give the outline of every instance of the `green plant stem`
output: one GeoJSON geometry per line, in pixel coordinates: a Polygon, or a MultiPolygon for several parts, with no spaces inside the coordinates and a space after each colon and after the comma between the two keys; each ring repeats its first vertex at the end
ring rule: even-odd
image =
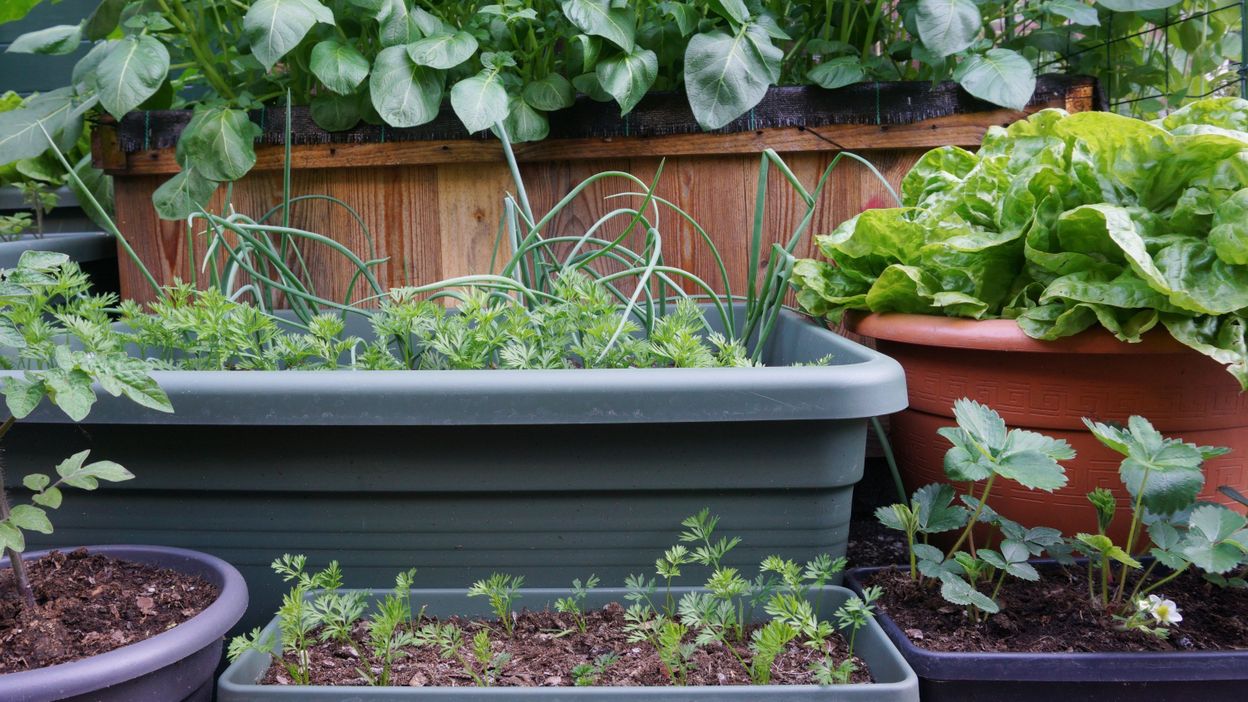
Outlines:
{"type": "MultiPolygon", "coordinates": [[[[1132,510],[1132,518],[1128,534],[1125,551],[1128,556],[1132,555],[1134,545],[1140,525],[1143,497],[1148,481],[1151,469],[1146,466],[1132,510]]],[[[1128,565],[1123,563],[1120,570],[1120,581],[1116,590],[1114,598],[1114,603],[1120,603],[1127,579],[1128,565]]]]}
{"type": "Polygon", "coordinates": [[[1187,563],[1181,568],[1172,572],[1171,574],[1159,580],[1151,586],[1144,589],[1140,594],[1140,596],[1145,596],[1176,578],[1190,567],[1190,563],[1187,563]]]}
{"type": "MultiPolygon", "coordinates": [[[[14,573],[14,584],[26,610],[32,617],[38,610],[37,605],[27,571],[21,553],[11,548],[5,548],[5,554],[10,558],[10,566],[14,573]]],[[[9,519],[11,508],[5,486],[5,473],[3,463],[0,460],[0,522],[9,519]]],[[[0,440],[6,435],[15,422],[15,417],[10,415],[0,427],[0,440]]]]}
{"type": "Polygon", "coordinates": [[[1155,569],[1159,561],[1154,560],[1140,577],[1132,591],[1129,599],[1133,604],[1138,598],[1140,589],[1150,576],[1155,569]]]}
{"type": "Polygon", "coordinates": [[[215,64],[218,60],[201,44],[199,32],[193,19],[189,15],[180,0],[156,0],[166,17],[179,33],[183,35],[203,74],[215,90],[228,99],[235,100],[237,95],[216,69],[215,64]]]}
{"type": "Polygon", "coordinates": [[[989,495],[996,476],[996,472],[989,476],[976,508],[971,517],[966,528],[963,530],[958,539],[946,554],[946,559],[950,558],[960,547],[970,535],[980,515],[989,495]]]}

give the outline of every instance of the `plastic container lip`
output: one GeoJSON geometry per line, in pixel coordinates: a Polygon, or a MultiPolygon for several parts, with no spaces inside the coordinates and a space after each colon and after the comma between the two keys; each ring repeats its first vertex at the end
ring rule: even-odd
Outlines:
{"type": "Polygon", "coordinates": [[[1050,341],[1037,340],[1027,336],[1012,319],[978,320],[919,314],[850,312],[845,319],[846,330],[878,340],[919,345],[976,350],[1074,354],[1170,354],[1195,352],[1174,339],[1163,329],[1149,330],[1138,343],[1122,342],[1102,328],[1093,328],[1072,336],[1050,341]]]}
{"type": "MultiPolygon", "coordinates": [[[[171,399],[175,414],[160,413],[102,393],[86,424],[321,426],[498,426],[564,424],[632,424],[863,419],[897,412],[908,405],[904,373],[897,361],[807,321],[791,311],[784,311],[768,343],[770,366],[759,368],[716,368],[394,371],[157,371],[152,374],[171,399]],[[832,365],[797,367],[788,364],[814,361],[826,355],[833,356],[832,365]]],[[[34,411],[27,422],[65,423],[69,419],[46,404],[34,411]]],[[[0,378],[22,372],[0,370],[0,378]]]]}

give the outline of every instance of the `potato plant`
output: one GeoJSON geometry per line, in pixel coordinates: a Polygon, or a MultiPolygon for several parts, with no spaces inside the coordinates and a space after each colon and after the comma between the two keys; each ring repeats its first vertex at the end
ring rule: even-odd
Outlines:
{"type": "MultiPolygon", "coordinates": [[[[144,407],[161,412],[172,412],[170,401],[150,374],[150,363],[126,355],[122,338],[111,329],[106,309],[116,302],[113,296],[89,296],[87,276],[63,253],[31,250],[23,253],[16,267],[0,273],[0,367],[22,370],[22,374],[5,377],[2,390],[9,416],[0,423],[0,439],[9,433],[17,421],[33,413],[45,399],[75,422],[86,418],[97,399],[97,387],[114,396],[124,396],[144,407]]],[[[89,451],[80,451],[55,466],[55,475],[31,473],[22,478],[22,486],[31,493],[29,504],[15,504],[5,486],[3,468],[0,464],[0,548],[8,558],[22,605],[28,616],[38,616],[40,611],[21,555],[26,549],[26,532],[53,533],[53,525],[49,513],[61,507],[67,487],[94,491],[103,482],[119,482],[135,477],[118,463],[106,460],[88,462],[89,451]]]]}

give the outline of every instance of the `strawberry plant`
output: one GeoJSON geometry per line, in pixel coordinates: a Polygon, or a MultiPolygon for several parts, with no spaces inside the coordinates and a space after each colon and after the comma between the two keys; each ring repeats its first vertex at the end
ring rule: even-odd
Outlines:
{"type": "Polygon", "coordinates": [[[1067,482],[1059,461],[1075,457],[1067,443],[1025,430],[1008,430],[996,411],[964,398],[954,406],[958,427],[939,430],[952,445],[945,457],[945,471],[951,481],[971,483],[971,492],[960,496],[965,506],[954,506],[952,486],[932,483],[917,490],[909,502],[880,508],[875,514],[881,523],[906,534],[910,578],[921,584],[928,578],[938,581],[943,599],[967,608],[969,622],[976,623],[1001,609],[997,597],[1008,578],[1037,581],[1041,573],[1028,561],[1047,553],[1064,566],[1074,565],[1073,552],[1087,556],[1088,596],[1121,627],[1163,637],[1182,619],[1174,603],[1154,593],[1189,570],[1199,571],[1212,584],[1227,587],[1244,587],[1248,573],[1248,517],[1225,506],[1197,501],[1204,484],[1203,461],[1227,453],[1225,448],[1200,446],[1160,435],[1144,417],[1131,416],[1125,427],[1084,419],[1089,430],[1101,443],[1124,456],[1119,473],[1132,504],[1126,543],[1118,544],[1107,534],[1119,508],[1112,492],[1100,487],[1086,495],[1096,515],[1097,532],[1065,536],[1049,527],[1025,527],[995,512],[988,504],[994,481],[1011,479],[1031,489],[1051,491],[1067,482]],[[953,546],[947,552],[927,543],[927,535],[961,529],[953,546]],[[978,525],[990,527],[988,541],[974,544],[974,528],[978,525]]]}

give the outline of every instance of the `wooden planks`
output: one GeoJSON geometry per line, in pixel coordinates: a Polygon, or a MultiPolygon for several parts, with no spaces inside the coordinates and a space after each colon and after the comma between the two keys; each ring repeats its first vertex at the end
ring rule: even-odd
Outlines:
{"type": "MultiPolygon", "coordinates": [[[[894,188],[915,161],[930,147],[948,144],[975,147],[991,124],[1004,124],[1024,115],[1003,110],[939,118],[909,125],[836,125],[817,129],[785,128],[730,134],[699,134],[644,138],[550,140],[516,148],[528,194],[539,218],[583,179],[604,170],[628,171],[648,184],[663,163],[657,194],[685,209],[709,234],[722,253],[733,294],[744,294],[761,150],[775,148],[809,190],[840,150],[850,149],[871,160],[894,188]]],[[[375,268],[382,286],[424,284],[451,277],[489,271],[506,195],[517,192],[496,143],[478,140],[307,145],[293,147],[292,195],[329,195],[352,205],[372,235],[376,257],[387,260],[375,268]]],[[[159,221],[149,201],[153,192],[176,168],[172,149],[121,154],[102,128],[97,130],[97,162],[114,175],[118,226],[160,282],[202,277],[203,237],[189,245],[184,223],[159,221]]],[[[831,176],[796,255],[815,255],[812,238],[866,208],[893,205],[888,189],[863,166],[844,158],[831,176]]],[[[658,218],[665,264],[687,270],[719,291],[725,287],[715,259],[692,225],[667,209],[658,218]]],[[[628,201],[607,196],[640,189],[623,178],[596,181],[552,221],[546,235],[580,236],[604,214],[628,201]]],[[[256,170],[233,187],[233,209],[256,219],[281,202],[281,146],[260,146],[256,170]]],[[[291,225],[329,236],[365,258],[371,257],[369,239],[348,210],[322,200],[292,205],[291,225]]],[[[763,261],[772,242],[786,242],[799,224],[806,205],[774,168],[767,183],[763,261]]],[[[324,245],[312,244],[303,248],[318,294],[338,301],[346,298],[354,268],[324,245]]],[[[122,294],[140,300],[153,300],[154,293],[122,253],[122,294]]],[[[1091,107],[1091,96],[1071,95],[1060,106],[1075,110],[1091,107]]],[[[601,228],[601,238],[616,237],[628,222],[620,217],[601,228]]],[[[357,302],[374,293],[358,283],[350,297],[357,302]]],[[[213,202],[216,212],[224,208],[224,187],[213,202]]],[[[496,259],[495,272],[508,253],[505,244],[496,259]]],[[[644,234],[638,231],[628,241],[637,245],[644,234]]],[[[699,287],[688,281],[684,287],[693,293],[699,287]]]]}
{"type": "MultiPolygon", "coordinates": [[[[292,204],[291,226],[330,236],[366,260],[372,257],[388,259],[374,269],[383,286],[423,284],[450,277],[489,272],[503,210],[502,197],[516,189],[504,165],[467,163],[373,168],[304,170],[293,172],[292,195],[326,194],[350,203],[373,234],[372,243],[348,210],[319,199],[292,204]]],[[[744,294],[760,156],[728,155],[670,157],[664,163],[656,194],[683,207],[718,245],[733,293],[744,294]]],[[[166,177],[161,175],[120,176],[115,184],[118,226],[160,283],[203,278],[204,237],[196,236],[190,247],[184,223],[158,220],[149,197],[166,177]]],[[[797,255],[814,255],[811,235],[829,232],[836,224],[868,207],[892,205],[888,190],[861,165],[844,158],[832,173],[797,255]]],[[[522,169],[530,199],[540,218],[579,182],[602,170],[630,172],[647,184],[655,177],[660,158],[555,161],[525,164],[522,169]]],[[[717,261],[692,224],[667,207],[661,207],[658,220],[665,264],[685,269],[717,290],[725,289],[717,261]]],[[[638,204],[639,198],[610,198],[642,187],[619,176],[594,182],[552,220],[547,236],[581,236],[601,217],[627,203],[638,204]]],[[[805,215],[805,203],[775,168],[769,172],[765,217],[764,260],[772,242],[786,243],[805,215]]],[[[325,245],[304,243],[301,248],[319,294],[343,301],[355,269],[325,245]]],[[[234,185],[233,208],[257,219],[282,202],[281,172],[261,171],[234,185]]],[[[864,151],[895,188],[924,149],[864,151]]],[[[809,152],[786,155],[785,162],[810,191],[836,153],[809,152]]],[[[153,299],[152,290],[122,254],[122,295],[141,300],[153,299]]],[[[618,215],[598,230],[597,237],[611,240],[623,231],[630,218],[618,215]]],[[[373,293],[360,282],[351,297],[357,301],[373,293]]],[[[213,211],[224,211],[224,187],[213,201],[213,211]]],[[[637,230],[625,243],[639,248],[644,233],[637,230]]],[[[493,265],[496,273],[508,254],[504,244],[493,265]]],[[[701,289],[689,280],[684,287],[692,293],[701,289]]],[[[268,222],[281,223],[280,210],[268,222]]],[[[570,245],[556,247],[566,255],[570,245]]]]}

